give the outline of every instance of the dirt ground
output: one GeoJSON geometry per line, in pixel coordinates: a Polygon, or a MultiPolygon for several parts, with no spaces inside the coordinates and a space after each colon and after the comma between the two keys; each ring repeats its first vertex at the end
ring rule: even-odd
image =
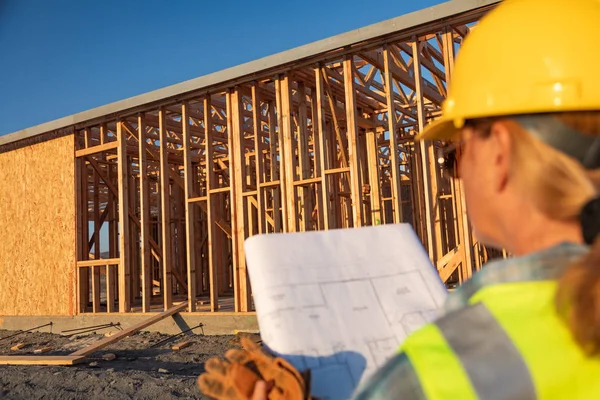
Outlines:
{"type": "MultiPolygon", "coordinates": [[[[221,356],[231,347],[239,347],[239,337],[234,335],[228,336],[203,336],[200,330],[193,333],[181,335],[172,341],[156,346],[160,341],[170,337],[153,332],[141,332],[117,342],[92,355],[81,364],[67,367],[51,366],[0,366],[0,399],[91,399],[206,399],[199,390],[196,382],[197,378],[204,370],[204,362],[209,358],[216,355],[221,356]],[[193,342],[190,346],[178,351],[171,350],[171,345],[184,341],[193,342]],[[107,361],[101,357],[109,352],[117,356],[113,361],[107,361]]],[[[103,338],[103,333],[80,336],[69,336],[47,333],[22,333],[16,337],[1,340],[17,332],[0,330],[0,355],[32,355],[35,349],[48,346],[54,349],[44,355],[65,355],[73,352],[103,338]],[[16,351],[11,351],[10,347],[22,342],[26,346],[16,351]]],[[[256,341],[260,340],[259,335],[251,335],[256,341]]]]}

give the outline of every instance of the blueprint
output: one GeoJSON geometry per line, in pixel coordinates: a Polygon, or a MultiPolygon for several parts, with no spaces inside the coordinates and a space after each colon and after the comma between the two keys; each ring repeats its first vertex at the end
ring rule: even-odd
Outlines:
{"type": "Polygon", "coordinates": [[[285,357],[300,370],[311,369],[313,395],[325,399],[348,399],[359,385],[396,352],[406,336],[437,316],[447,292],[422,245],[409,224],[395,224],[360,228],[283,234],[255,235],[245,242],[246,258],[258,321],[263,341],[270,350],[285,357]]]}

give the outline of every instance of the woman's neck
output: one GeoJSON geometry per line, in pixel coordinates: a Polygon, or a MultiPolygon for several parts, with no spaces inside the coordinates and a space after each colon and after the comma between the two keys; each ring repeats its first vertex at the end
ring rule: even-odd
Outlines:
{"type": "Polygon", "coordinates": [[[513,254],[517,256],[537,252],[565,242],[583,244],[581,229],[578,223],[552,220],[548,218],[537,219],[537,218],[520,224],[521,226],[513,230],[513,235],[507,238],[507,249],[513,254]]]}

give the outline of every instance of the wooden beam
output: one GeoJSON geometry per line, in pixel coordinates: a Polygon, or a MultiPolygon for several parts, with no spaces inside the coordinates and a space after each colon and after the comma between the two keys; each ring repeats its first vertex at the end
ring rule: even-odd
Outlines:
{"type": "Polygon", "coordinates": [[[162,258],[161,262],[163,278],[162,284],[163,300],[164,309],[169,309],[172,305],[172,265],[173,261],[172,256],[171,215],[170,171],[171,169],[168,162],[167,143],[167,134],[165,126],[165,111],[162,106],[159,110],[159,115],[160,165],[160,185],[161,207],[161,224],[162,246],[162,258]]]}
{"type": "MultiPolygon", "coordinates": [[[[308,128],[307,124],[308,112],[306,101],[306,89],[303,82],[298,82],[297,88],[297,92],[299,99],[297,118],[297,140],[298,144],[297,151],[297,155],[299,166],[300,179],[304,180],[309,178],[311,173],[310,159],[308,139],[308,128]]],[[[311,230],[312,214],[313,207],[312,202],[311,191],[309,187],[303,187],[293,189],[296,194],[299,189],[300,195],[301,211],[302,215],[300,227],[300,231],[307,231],[311,230]]]]}
{"type": "Polygon", "coordinates": [[[187,301],[172,307],[161,313],[155,315],[143,321],[133,325],[108,337],[105,338],[70,354],[70,356],[81,356],[86,357],[116,342],[134,334],[139,331],[164,319],[169,317],[182,311],[187,307],[187,301]]]}
{"type": "Polygon", "coordinates": [[[446,82],[449,83],[451,79],[454,66],[454,43],[452,35],[452,26],[445,26],[443,32],[443,39],[442,48],[444,59],[444,69],[446,82]]]}
{"type": "Polygon", "coordinates": [[[141,263],[140,267],[141,271],[142,288],[142,312],[146,313],[150,311],[150,302],[152,291],[151,258],[151,250],[149,242],[150,236],[150,190],[148,180],[148,164],[146,146],[147,148],[146,130],[146,126],[143,114],[138,114],[138,139],[139,155],[140,215],[140,239],[141,243],[140,254],[141,263]]]}
{"type": "MultiPolygon", "coordinates": [[[[121,262],[118,257],[118,227],[116,203],[118,196],[108,196],[107,205],[107,209],[109,212],[108,234],[109,244],[109,258],[116,258],[117,262],[121,262]]],[[[106,284],[106,291],[107,313],[112,313],[116,311],[115,306],[115,302],[117,291],[117,277],[118,263],[116,267],[107,265],[106,284]]],[[[114,174],[113,167],[109,164],[107,174],[109,182],[114,174]]]]}
{"type": "MultiPolygon", "coordinates": [[[[434,258],[441,257],[443,251],[442,246],[442,225],[439,201],[439,174],[440,170],[438,164],[433,143],[430,142],[426,144],[427,152],[427,166],[426,170],[429,175],[429,195],[431,218],[431,227],[433,239],[434,253],[434,258]]],[[[418,75],[415,71],[415,78],[423,84],[423,76],[421,72],[423,63],[420,50],[423,44],[417,42],[413,42],[413,64],[419,71],[418,75]]],[[[423,114],[423,125],[428,124],[423,114]]],[[[419,130],[422,131],[423,127],[419,126],[419,130]]],[[[419,97],[416,101],[419,102],[419,97]]]]}
{"type": "MultiPolygon", "coordinates": [[[[422,177],[423,176],[420,147],[422,143],[415,142],[412,149],[408,146],[411,175],[410,174],[413,215],[415,229],[424,246],[427,247],[427,227],[425,217],[425,207],[426,199],[424,193],[424,185],[422,177]]],[[[432,262],[435,260],[430,256],[432,262]]]]}
{"type": "Polygon", "coordinates": [[[353,221],[353,226],[358,227],[363,226],[362,203],[362,187],[360,175],[359,157],[360,151],[358,137],[358,129],[356,119],[356,102],[353,73],[354,68],[352,55],[344,57],[344,80],[347,122],[347,132],[349,149],[351,193],[353,221]]]}
{"type": "Polygon", "coordinates": [[[284,179],[281,180],[282,184],[282,189],[285,193],[285,199],[287,214],[283,217],[287,219],[287,232],[293,232],[297,231],[297,200],[296,191],[293,183],[296,177],[296,173],[297,161],[294,152],[293,146],[292,109],[291,101],[290,74],[286,72],[281,79],[281,106],[282,124],[280,130],[282,135],[282,139],[280,143],[283,148],[281,156],[281,162],[284,169],[284,179]]]}
{"type": "Polygon", "coordinates": [[[107,127],[105,122],[100,125],[99,130],[100,142],[101,144],[105,144],[106,143],[108,138],[107,135],[107,127]]]}
{"type": "Polygon", "coordinates": [[[315,227],[316,230],[323,230],[324,221],[323,210],[323,198],[322,194],[326,187],[322,184],[323,180],[322,177],[320,144],[319,137],[320,123],[317,119],[319,115],[316,91],[316,87],[309,88],[311,93],[310,97],[312,134],[312,145],[313,159],[312,157],[313,173],[318,182],[314,187],[314,192],[316,204],[313,210],[313,217],[316,216],[315,227]]]}
{"type": "Polygon", "coordinates": [[[119,312],[124,313],[130,311],[130,302],[131,298],[130,283],[131,279],[130,250],[129,242],[130,238],[129,215],[129,186],[128,171],[127,144],[126,135],[123,130],[121,121],[117,121],[117,139],[119,144],[118,151],[118,184],[119,188],[118,192],[119,202],[120,252],[119,274],[118,278],[119,294],[119,312]]]}
{"type": "Polygon", "coordinates": [[[376,137],[377,133],[373,130],[367,130],[366,135],[367,167],[369,176],[370,192],[369,196],[370,198],[372,225],[378,225],[382,224],[382,204],[380,191],[381,189],[379,169],[380,169],[377,144],[376,141],[376,137]]]}
{"type": "Polygon", "coordinates": [[[456,180],[456,187],[457,187],[455,200],[457,205],[457,214],[461,246],[459,246],[463,249],[462,268],[460,278],[461,283],[471,278],[473,269],[472,262],[472,246],[473,246],[471,230],[466,210],[466,205],[463,186],[461,180],[456,180]]]}
{"type": "Polygon", "coordinates": [[[77,263],[77,267],[82,268],[97,266],[116,265],[120,264],[120,258],[109,258],[107,259],[98,259],[92,260],[78,261],[77,263]]]}
{"type": "Polygon", "coordinates": [[[117,141],[107,143],[103,144],[94,146],[87,148],[78,150],[74,153],[76,158],[82,157],[106,151],[117,149],[118,145],[117,141]]]}
{"type": "Polygon", "coordinates": [[[279,158],[279,164],[280,186],[279,190],[280,194],[280,201],[282,220],[281,228],[283,232],[289,232],[287,215],[288,213],[289,203],[287,197],[285,182],[286,160],[286,155],[284,149],[283,119],[282,110],[282,76],[278,75],[275,80],[276,110],[277,128],[277,140],[279,152],[278,154],[279,158]]]}
{"type": "Polygon", "coordinates": [[[391,59],[389,45],[384,45],[383,53],[384,57],[384,76],[386,97],[388,109],[388,129],[390,137],[390,142],[389,146],[390,150],[391,176],[392,202],[394,221],[396,223],[404,222],[402,212],[402,205],[399,162],[397,129],[396,122],[396,110],[394,98],[393,83],[393,79],[391,71],[391,59]]]}
{"type": "Polygon", "coordinates": [[[176,344],[171,347],[172,350],[175,351],[179,351],[185,348],[190,346],[193,343],[189,341],[185,341],[176,344]]]}
{"type": "Polygon", "coordinates": [[[265,210],[262,192],[260,186],[263,181],[264,171],[263,155],[262,132],[261,118],[262,114],[261,101],[257,82],[253,82],[251,87],[253,120],[254,130],[255,158],[255,172],[257,189],[258,233],[265,233],[264,220],[265,210]]]}
{"type": "MultiPolygon", "coordinates": [[[[438,183],[439,169],[436,159],[435,150],[432,142],[423,142],[421,148],[425,148],[426,152],[422,160],[423,164],[423,169],[428,181],[426,196],[429,206],[429,218],[428,231],[431,231],[431,237],[433,241],[429,242],[433,249],[433,256],[432,261],[441,256],[443,251],[442,246],[442,236],[441,219],[439,203],[439,187],[438,183]]],[[[413,55],[413,65],[415,69],[415,81],[418,88],[422,88],[424,81],[422,76],[421,43],[417,41],[412,43],[413,55]]],[[[427,123],[423,107],[422,91],[416,91],[417,111],[419,118],[419,131],[422,131],[427,123]]]]}
{"type": "Polygon", "coordinates": [[[318,168],[321,179],[321,196],[319,213],[322,214],[323,225],[320,229],[328,230],[330,225],[331,212],[330,208],[328,184],[328,179],[325,171],[329,168],[329,158],[327,155],[327,138],[324,115],[324,87],[322,68],[320,64],[315,68],[316,96],[312,98],[316,103],[317,116],[314,122],[315,136],[315,141],[319,144],[315,148],[315,153],[319,152],[319,159],[318,168]]]}
{"type": "MultiPolygon", "coordinates": [[[[432,193],[430,183],[431,182],[429,168],[430,167],[429,158],[430,153],[428,148],[432,144],[423,142],[418,144],[420,154],[422,170],[421,178],[422,177],[424,196],[425,222],[427,239],[427,247],[430,259],[434,262],[436,258],[436,246],[434,241],[431,200],[432,193]]],[[[412,43],[413,52],[416,57],[413,57],[414,74],[416,90],[416,103],[418,119],[419,132],[422,132],[426,123],[425,118],[422,89],[422,85],[423,81],[421,75],[421,68],[418,56],[418,41],[416,39],[412,43]]]]}
{"type": "Polygon", "coordinates": [[[217,240],[216,236],[214,218],[216,214],[216,210],[214,196],[211,191],[215,183],[214,163],[212,161],[214,156],[213,149],[213,131],[211,113],[212,106],[211,101],[211,96],[207,95],[204,99],[203,103],[204,109],[204,120],[206,135],[205,145],[206,171],[207,180],[206,184],[207,198],[207,207],[206,211],[207,220],[209,279],[210,312],[218,311],[218,272],[217,268],[220,260],[217,253],[217,240]]]}
{"type": "Polygon", "coordinates": [[[244,312],[248,311],[249,304],[248,281],[243,245],[246,235],[247,214],[244,208],[244,200],[243,193],[246,187],[244,168],[245,164],[243,142],[244,144],[244,137],[241,128],[242,123],[241,106],[241,95],[238,88],[228,93],[229,105],[229,109],[231,113],[231,123],[228,128],[230,136],[230,142],[229,151],[231,175],[230,186],[231,192],[230,196],[232,207],[231,206],[233,260],[234,274],[234,281],[238,285],[234,285],[235,307],[235,312],[244,312]]]}
{"type": "Polygon", "coordinates": [[[195,208],[193,204],[186,201],[193,196],[194,189],[193,184],[194,180],[191,157],[188,108],[188,102],[182,103],[182,119],[184,166],[184,175],[185,183],[184,188],[185,198],[186,232],[186,243],[188,290],[188,309],[191,313],[196,310],[196,253],[193,249],[196,244],[195,235],[194,224],[196,217],[195,208]]]}
{"type": "MultiPolygon", "coordinates": [[[[279,137],[276,131],[277,118],[275,114],[275,104],[271,101],[268,106],[268,114],[269,146],[270,162],[270,169],[271,181],[277,181],[280,177],[280,162],[278,159],[277,161],[279,137]]],[[[273,219],[274,223],[273,228],[273,232],[282,232],[282,221],[280,209],[281,209],[281,186],[273,188],[273,219]]],[[[278,84],[279,80],[276,80],[276,85],[278,84]]]]}
{"type": "MultiPolygon", "coordinates": [[[[77,262],[89,259],[88,234],[88,219],[87,198],[88,194],[87,181],[87,167],[83,159],[75,159],[76,168],[75,172],[76,182],[76,210],[77,216],[76,220],[77,238],[76,242],[77,262]]],[[[77,312],[82,313],[87,311],[87,307],[89,300],[89,269],[77,269],[77,312]]]]}
{"type": "Polygon", "coordinates": [[[464,258],[465,254],[464,250],[464,246],[459,246],[442,258],[446,261],[443,263],[438,263],[438,272],[442,281],[446,282],[454,272],[459,265],[464,262],[464,258]]]}
{"type": "Polygon", "coordinates": [[[58,356],[14,355],[16,356],[0,356],[0,365],[35,365],[58,366],[65,366],[78,364],[84,361],[85,357],[83,356],[64,355],[58,356]]]}
{"type": "Polygon", "coordinates": [[[340,150],[341,158],[341,166],[344,167],[348,166],[348,156],[347,151],[348,144],[341,132],[341,129],[339,125],[337,113],[335,112],[336,106],[334,102],[334,97],[331,90],[328,77],[324,67],[321,70],[323,77],[321,81],[326,92],[332,118],[334,128],[338,145],[340,150]]]}
{"type": "Polygon", "coordinates": [[[38,348],[34,350],[34,354],[41,354],[49,352],[53,350],[53,347],[47,346],[39,348],[38,348]]]}

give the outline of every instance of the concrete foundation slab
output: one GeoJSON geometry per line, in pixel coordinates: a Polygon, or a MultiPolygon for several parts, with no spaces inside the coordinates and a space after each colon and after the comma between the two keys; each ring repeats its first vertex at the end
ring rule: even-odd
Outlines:
{"type": "MultiPolygon", "coordinates": [[[[258,332],[258,322],[254,313],[242,314],[228,314],[224,315],[184,313],[163,320],[144,329],[142,331],[159,332],[165,334],[176,334],[196,326],[202,322],[202,328],[194,329],[194,333],[203,333],[207,335],[232,335],[238,332],[258,332]]],[[[155,313],[150,314],[134,314],[81,315],[72,317],[58,316],[0,316],[0,329],[9,330],[26,330],[52,322],[52,327],[48,326],[38,329],[43,332],[50,332],[59,334],[63,331],[119,322],[123,329],[147,319],[155,313]]],[[[96,333],[104,333],[118,330],[112,327],[107,329],[98,329],[96,333]]]]}

